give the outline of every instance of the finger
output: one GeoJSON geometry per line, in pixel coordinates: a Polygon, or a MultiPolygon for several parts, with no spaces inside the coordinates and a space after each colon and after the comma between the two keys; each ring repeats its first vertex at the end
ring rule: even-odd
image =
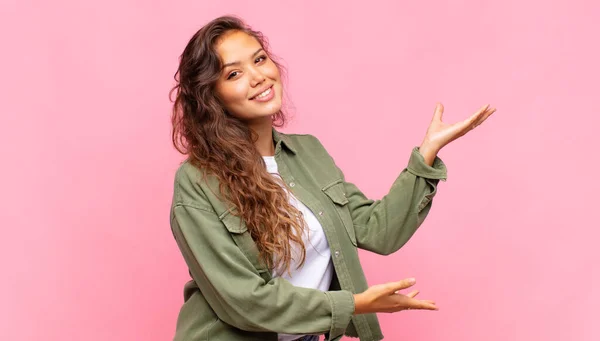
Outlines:
{"type": "Polygon", "coordinates": [[[459,129],[463,134],[470,130],[472,127],[478,120],[487,110],[489,108],[489,104],[482,107],[467,119],[459,123],[457,123],[459,129]]]}
{"type": "Polygon", "coordinates": [[[491,106],[488,104],[482,107],[471,116],[468,120],[469,121],[472,123],[476,122],[478,119],[482,117],[489,108],[491,106]]]}
{"type": "Polygon", "coordinates": [[[486,116],[490,109],[487,110],[475,119],[475,121],[470,124],[468,130],[471,130],[478,126],[486,116]]]}
{"type": "Polygon", "coordinates": [[[419,291],[417,290],[415,290],[410,293],[405,296],[407,296],[411,298],[413,298],[419,294],[419,291]]]}
{"type": "Polygon", "coordinates": [[[395,293],[397,291],[408,288],[412,286],[417,282],[414,278],[409,278],[396,282],[392,282],[387,284],[387,288],[386,288],[388,293],[391,294],[395,293]]]}
{"type": "Polygon", "coordinates": [[[408,303],[408,307],[412,309],[417,309],[434,310],[438,310],[437,306],[434,301],[429,300],[425,300],[409,299],[408,303]]]}
{"type": "Polygon", "coordinates": [[[436,121],[440,121],[442,120],[444,108],[442,104],[441,103],[437,103],[434,111],[434,115],[433,120],[436,121]]]}
{"type": "Polygon", "coordinates": [[[489,108],[475,123],[471,129],[473,129],[481,124],[495,112],[496,112],[496,109],[494,108],[489,108]]]}
{"type": "Polygon", "coordinates": [[[439,309],[435,303],[431,303],[430,301],[423,301],[424,303],[423,305],[415,306],[416,307],[410,306],[403,309],[404,310],[439,310],[439,309]]]}

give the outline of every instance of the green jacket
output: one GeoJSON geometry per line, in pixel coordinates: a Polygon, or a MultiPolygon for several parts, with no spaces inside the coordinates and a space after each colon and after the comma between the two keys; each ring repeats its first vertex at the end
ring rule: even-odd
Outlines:
{"type": "Polygon", "coordinates": [[[273,130],[275,146],[275,158],[281,176],[297,198],[313,212],[322,225],[330,247],[335,271],[330,291],[295,287],[282,278],[272,278],[270,272],[259,259],[258,250],[242,220],[230,213],[226,204],[217,198],[218,182],[213,175],[200,182],[201,171],[185,161],[176,172],[170,222],[173,234],[187,264],[192,279],[184,286],[184,302],[177,321],[175,341],[232,341],[236,340],[277,341],[277,333],[294,334],[326,334],[328,340],[340,340],[344,334],[364,341],[381,340],[383,336],[375,314],[354,315],[354,294],[365,291],[368,287],[359,259],[357,247],[384,255],[394,253],[409,240],[429,212],[438,182],[446,179],[446,167],[439,157],[435,159],[433,167],[427,165],[416,147],[412,151],[408,164],[395,181],[387,195],[381,200],[370,200],[352,183],[346,182],[343,174],[317,138],[310,135],[284,134],[273,130]]]}

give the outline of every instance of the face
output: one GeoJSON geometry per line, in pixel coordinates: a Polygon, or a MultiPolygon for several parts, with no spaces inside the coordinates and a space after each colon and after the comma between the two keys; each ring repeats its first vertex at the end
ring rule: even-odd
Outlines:
{"type": "Polygon", "coordinates": [[[281,109],[282,101],[282,87],[279,70],[275,64],[269,57],[260,44],[255,38],[243,32],[233,31],[225,34],[217,43],[215,47],[223,66],[216,88],[217,94],[230,114],[249,123],[256,123],[260,121],[271,122],[271,115],[275,114],[281,109]]]}

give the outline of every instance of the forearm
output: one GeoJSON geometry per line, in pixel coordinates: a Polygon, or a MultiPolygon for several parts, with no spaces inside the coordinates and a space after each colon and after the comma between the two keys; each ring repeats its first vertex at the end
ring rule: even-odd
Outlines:
{"type": "Polygon", "coordinates": [[[388,254],[396,251],[406,243],[423,221],[429,211],[432,200],[436,193],[439,180],[446,178],[446,168],[442,161],[433,154],[432,149],[424,149],[423,153],[427,156],[434,156],[430,166],[426,163],[420,149],[414,148],[407,167],[402,171],[392,186],[389,192],[383,199],[375,201],[366,199],[354,185],[347,183],[347,191],[349,195],[350,205],[359,247],[380,254],[388,254]]]}

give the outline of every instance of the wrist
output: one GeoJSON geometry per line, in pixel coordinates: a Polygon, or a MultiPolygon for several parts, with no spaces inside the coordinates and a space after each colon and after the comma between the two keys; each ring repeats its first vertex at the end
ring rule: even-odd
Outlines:
{"type": "Polygon", "coordinates": [[[432,166],[436,157],[438,152],[439,152],[440,148],[431,145],[426,142],[423,142],[419,148],[419,152],[423,157],[427,165],[432,166]]]}
{"type": "Polygon", "coordinates": [[[355,306],[353,315],[363,314],[364,313],[365,305],[364,294],[354,294],[354,302],[355,306]]]}

